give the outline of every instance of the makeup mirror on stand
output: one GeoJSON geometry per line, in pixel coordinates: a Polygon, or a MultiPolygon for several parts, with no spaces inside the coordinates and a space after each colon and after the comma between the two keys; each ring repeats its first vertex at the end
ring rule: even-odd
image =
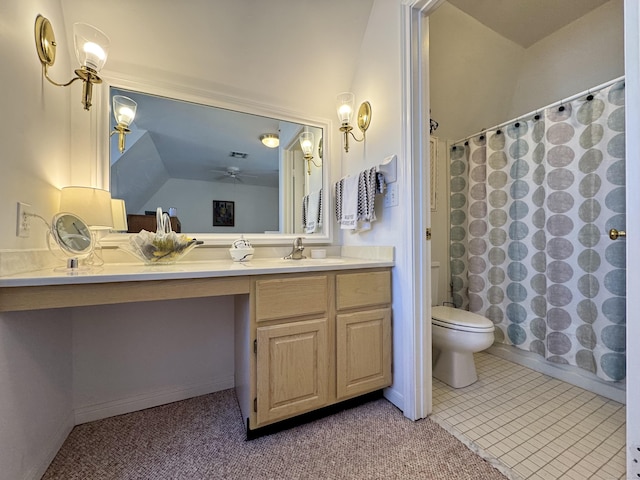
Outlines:
{"type": "Polygon", "coordinates": [[[60,253],[61,251],[67,263],[66,267],[61,267],[54,269],[57,271],[66,271],[71,273],[89,269],[91,267],[80,267],[79,260],[90,256],[94,249],[94,238],[86,223],[80,218],[74,214],[62,212],[55,215],[52,220],[48,235],[48,245],[51,252],[60,259],[60,253]],[[58,248],[51,244],[53,239],[58,248]]]}

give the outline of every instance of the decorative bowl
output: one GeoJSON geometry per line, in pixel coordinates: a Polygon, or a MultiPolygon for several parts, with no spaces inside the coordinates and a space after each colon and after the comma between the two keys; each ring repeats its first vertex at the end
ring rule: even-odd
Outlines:
{"type": "Polygon", "coordinates": [[[163,264],[163,265],[175,263],[181,259],[197,246],[204,243],[204,242],[189,238],[184,235],[176,235],[158,236],[150,235],[146,231],[145,234],[134,237],[132,237],[128,247],[122,248],[146,264],[151,265],[163,264]]]}
{"type": "Polygon", "coordinates": [[[253,247],[245,248],[230,248],[229,251],[231,257],[233,261],[238,262],[249,261],[253,256],[255,250],[253,247]]]}

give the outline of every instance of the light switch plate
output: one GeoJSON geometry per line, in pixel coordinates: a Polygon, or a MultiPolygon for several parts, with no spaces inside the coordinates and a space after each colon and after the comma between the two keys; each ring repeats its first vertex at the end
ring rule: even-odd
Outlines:
{"type": "Polygon", "coordinates": [[[386,191],[385,191],[383,204],[384,208],[394,207],[398,205],[398,183],[394,182],[387,185],[386,191]]]}

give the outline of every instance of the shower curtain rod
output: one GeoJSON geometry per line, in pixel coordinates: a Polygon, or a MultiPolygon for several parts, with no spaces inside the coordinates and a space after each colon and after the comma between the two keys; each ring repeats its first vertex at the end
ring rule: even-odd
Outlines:
{"type": "MultiPolygon", "coordinates": [[[[540,113],[541,111],[568,103],[578,98],[603,89],[625,79],[625,76],[623,75],[582,92],[532,111],[524,115],[519,116],[489,128],[494,129],[502,128],[507,125],[511,124],[540,113]]],[[[466,137],[451,144],[453,146],[466,141],[478,135],[485,133],[488,129],[484,129],[476,133],[466,137]]]]}

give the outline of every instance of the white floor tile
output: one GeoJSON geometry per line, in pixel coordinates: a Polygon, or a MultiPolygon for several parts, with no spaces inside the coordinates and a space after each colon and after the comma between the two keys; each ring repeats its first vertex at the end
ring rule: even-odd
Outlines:
{"type": "Polygon", "coordinates": [[[483,352],[475,355],[479,381],[468,387],[456,390],[434,379],[433,419],[462,433],[487,453],[500,461],[514,472],[514,476],[529,480],[562,478],[568,480],[594,478],[625,478],[625,406],[613,401],[492,355],[483,352]]]}

